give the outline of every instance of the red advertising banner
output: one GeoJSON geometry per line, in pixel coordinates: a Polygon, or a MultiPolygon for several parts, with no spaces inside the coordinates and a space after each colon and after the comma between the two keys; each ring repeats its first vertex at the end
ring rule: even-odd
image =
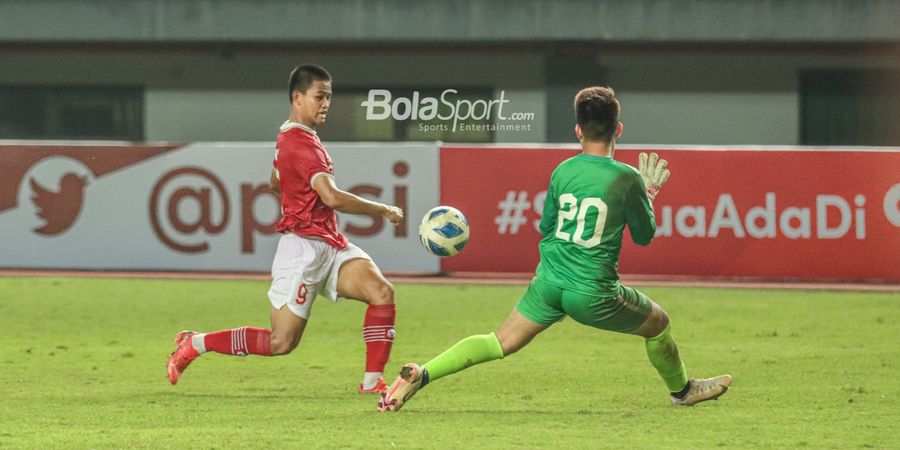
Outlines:
{"type": "MultiPolygon", "coordinates": [[[[617,150],[615,159],[636,166],[639,151],[654,151],[668,161],[673,175],[654,203],[658,229],[655,240],[646,248],[634,245],[626,231],[619,272],[629,274],[824,280],[879,280],[900,281],[900,149],[882,148],[652,148],[627,146],[617,150]]],[[[577,148],[445,147],[441,148],[441,202],[461,209],[471,221],[471,239],[462,254],[442,260],[443,271],[510,272],[532,272],[538,261],[539,222],[550,174],[559,162],[578,153],[577,148]]]]}

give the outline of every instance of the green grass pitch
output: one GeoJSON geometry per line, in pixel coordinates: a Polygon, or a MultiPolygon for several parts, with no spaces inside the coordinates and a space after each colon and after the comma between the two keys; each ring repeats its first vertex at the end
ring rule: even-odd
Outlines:
{"type": "MultiPolygon", "coordinates": [[[[356,394],[365,354],[360,331],[365,306],[354,301],[335,304],[319,298],[301,345],[293,354],[276,358],[205,355],[188,370],[177,387],[167,384],[164,367],[176,332],[184,328],[209,331],[244,325],[268,326],[267,282],[251,281],[194,281],[12,277],[0,279],[0,448],[542,448],[822,448],[900,448],[900,294],[773,290],[642,287],[672,316],[674,333],[691,376],[734,375],[736,383],[722,399],[690,408],[671,407],[663,384],[647,361],[640,338],[592,330],[567,319],[552,327],[519,353],[507,359],[484,364],[433,383],[396,414],[376,413],[376,396],[356,394]]],[[[398,284],[398,332],[388,374],[391,379],[403,362],[423,362],[467,335],[489,332],[503,321],[525,286],[443,286],[398,284]]]]}

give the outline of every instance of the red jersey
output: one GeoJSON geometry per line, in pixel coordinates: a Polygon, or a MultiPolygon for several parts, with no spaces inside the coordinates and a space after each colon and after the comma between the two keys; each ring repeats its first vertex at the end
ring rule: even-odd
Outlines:
{"type": "Polygon", "coordinates": [[[277,231],[281,233],[291,232],[300,236],[320,238],[337,249],[344,249],[348,243],[347,238],[338,231],[336,214],[333,209],[323,203],[312,186],[314,179],[320,176],[333,176],[333,163],[314,130],[301,124],[288,121],[281,126],[276,145],[276,155],[273,164],[278,176],[281,195],[282,216],[277,225],[277,231]]]}

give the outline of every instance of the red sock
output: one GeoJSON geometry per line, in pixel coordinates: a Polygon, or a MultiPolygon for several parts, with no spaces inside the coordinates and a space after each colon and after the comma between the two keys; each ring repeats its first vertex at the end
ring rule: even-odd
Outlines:
{"type": "Polygon", "coordinates": [[[395,332],[394,328],[396,312],[395,304],[387,305],[370,305],[366,312],[363,327],[363,335],[366,346],[366,372],[383,372],[390,355],[395,332]]]}
{"type": "Polygon", "coordinates": [[[271,333],[269,329],[252,327],[244,327],[208,333],[204,336],[204,342],[207,351],[212,351],[225,354],[242,356],[252,354],[267,356],[271,356],[271,346],[270,337],[271,333]]]}

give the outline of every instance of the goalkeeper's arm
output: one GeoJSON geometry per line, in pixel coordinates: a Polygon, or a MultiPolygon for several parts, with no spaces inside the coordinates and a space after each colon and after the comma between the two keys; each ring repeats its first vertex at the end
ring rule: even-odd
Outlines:
{"type": "Polygon", "coordinates": [[[627,224],[633,241],[637,244],[643,246],[648,245],[652,240],[655,234],[656,228],[656,223],[653,208],[643,183],[636,178],[630,187],[625,199],[625,220],[627,224]]]}

